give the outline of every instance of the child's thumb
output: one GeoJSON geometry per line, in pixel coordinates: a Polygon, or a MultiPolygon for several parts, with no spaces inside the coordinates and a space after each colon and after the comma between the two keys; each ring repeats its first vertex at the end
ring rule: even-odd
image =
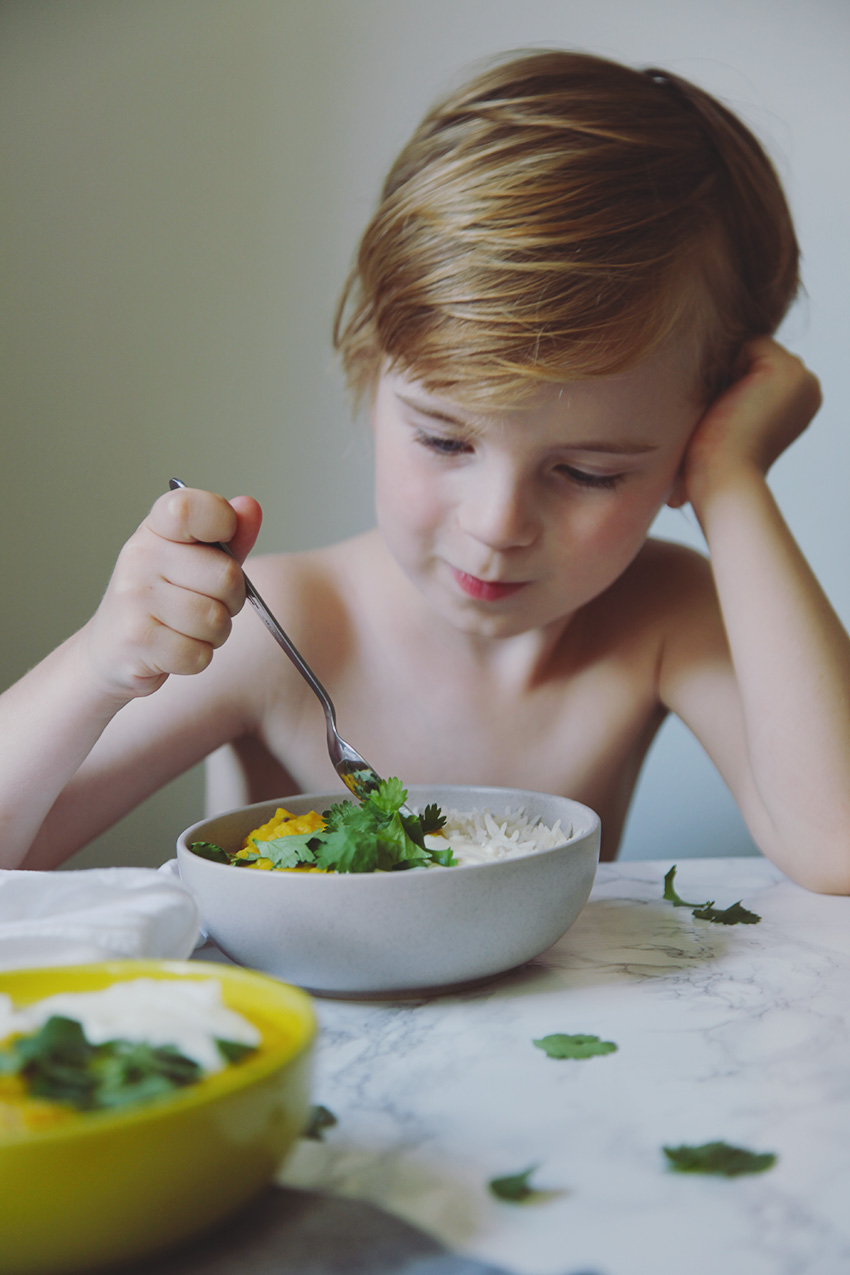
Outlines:
{"type": "Polygon", "coordinates": [[[240,563],[244,561],[256,542],[262,522],[262,511],[258,502],[250,496],[238,496],[229,501],[237,516],[237,529],[227,546],[240,563]]]}

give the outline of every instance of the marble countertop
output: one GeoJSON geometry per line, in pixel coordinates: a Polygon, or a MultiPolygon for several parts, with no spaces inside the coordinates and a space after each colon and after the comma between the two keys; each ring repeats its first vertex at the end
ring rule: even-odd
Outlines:
{"type": "MultiPolygon", "coordinates": [[[[315,1097],[339,1118],[321,1142],[303,1140],[279,1176],[291,1199],[312,1200],[301,1191],[372,1204],[444,1245],[458,1270],[493,1268],[521,1275],[718,1275],[845,1275],[850,1265],[850,899],[808,894],[761,858],[682,860],[675,883],[682,897],[727,905],[739,900],[763,918],[759,924],[729,927],[700,920],[662,900],[663,878],[672,860],[601,865],[590,900],[569,933],[534,963],[476,990],[409,1002],[316,1001],[321,1027],[315,1097]],[[777,1166],[762,1174],[730,1179],[669,1172],[661,1147],[718,1140],[778,1155],[777,1166]],[[617,1043],[617,1051],[583,1061],[549,1059],[532,1041],[556,1032],[592,1034],[617,1043]],[[532,1167],[538,1194],[524,1204],[501,1203],[488,1192],[487,1180],[532,1167]]],[[[356,1270],[389,1270],[376,1261],[356,1270]]],[[[426,1270],[416,1262],[392,1269],[426,1270]]]]}

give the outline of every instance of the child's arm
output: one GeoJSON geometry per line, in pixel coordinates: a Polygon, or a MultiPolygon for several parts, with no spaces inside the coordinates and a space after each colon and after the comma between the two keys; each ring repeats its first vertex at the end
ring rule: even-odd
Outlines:
{"type": "Polygon", "coordinates": [[[803,431],[821,403],[818,382],[802,363],[771,339],[760,339],[747,347],[748,370],[708,411],[692,438],[683,467],[683,497],[691,502],[706,537],[723,625],[706,590],[697,598],[669,641],[661,669],[661,698],[693,729],[725,777],[760,848],[788,874],[811,889],[850,894],[850,641],[781,517],[764,478],[771,463],[803,431]]]}
{"type": "MultiPolygon", "coordinates": [[[[232,503],[204,491],[180,490],[163,496],[122,551],[102,602],[91,620],[0,698],[0,867],[20,867],[56,800],[73,788],[74,777],[120,709],[157,691],[171,674],[193,674],[205,669],[230,632],[231,619],[244,603],[244,582],[237,563],[204,541],[227,541],[241,562],[255,541],[260,522],[259,505],[245,497],[232,503]]],[[[165,731],[174,700],[186,700],[179,685],[167,704],[142,711],[137,721],[148,752],[146,775],[137,773],[144,760],[140,744],[135,756],[131,721],[115,723],[108,740],[124,757],[124,774],[103,764],[94,767],[82,800],[69,799],[69,820],[51,820],[50,848],[39,847],[31,867],[59,862],[103,827],[103,809],[108,808],[113,821],[145,794],[187,766],[188,742],[174,742],[168,755],[155,756],[157,729],[165,731]]]]}

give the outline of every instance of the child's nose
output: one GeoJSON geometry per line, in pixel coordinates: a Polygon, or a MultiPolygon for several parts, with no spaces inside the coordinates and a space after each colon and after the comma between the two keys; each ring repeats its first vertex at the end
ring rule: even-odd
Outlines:
{"type": "Polygon", "coordinates": [[[500,476],[478,482],[466,495],[460,511],[461,529],[490,548],[500,551],[529,545],[537,538],[538,524],[531,494],[521,479],[511,476],[500,476]]]}

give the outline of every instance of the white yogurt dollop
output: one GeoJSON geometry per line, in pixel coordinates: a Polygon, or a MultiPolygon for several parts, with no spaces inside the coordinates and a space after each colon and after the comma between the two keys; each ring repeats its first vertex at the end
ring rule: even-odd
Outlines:
{"type": "Polygon", "coordinates": [[[0,997],[0,1041],[12,1033],[28,1034],[38,1030],[52,1016],[61,1016],[79,1021],[89,1043],[95,1046],[116,1038],[156,1046],[170,1045],[199,1064],[206,1073],[222,1070],[226,1063],[215,1041],[221,1039],[255,1047],[261,1043],[261,1035],[255,1024],[223,1004],[221,984],[216,979],[180,980],[139,978],[115,983],[99,991],[56,994],[16,1010],[7,996],[0,997]]]}

